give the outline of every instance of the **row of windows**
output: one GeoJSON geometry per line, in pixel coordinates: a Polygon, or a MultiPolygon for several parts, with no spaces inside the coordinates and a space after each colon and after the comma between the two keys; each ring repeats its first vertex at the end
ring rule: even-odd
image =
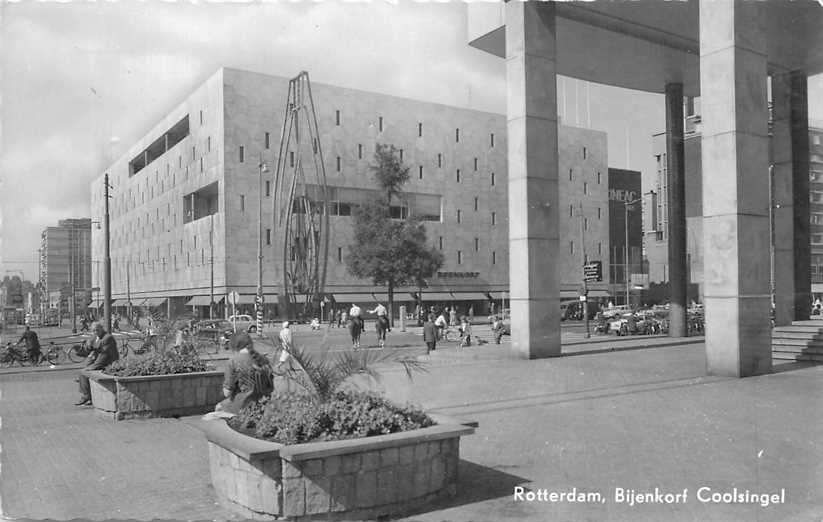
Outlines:
{"type": "MultiPolygon", "coordinates": [[[[602,177],[601,172],[597,171],[596,176],[597,183],[599,186],[602,182],[602,177]]],[[[573,181],[574,179],[574,175],[573,168],[569,168],[569,181],[573,181]]],[[[584,182],[584,194],[587,193],[587,182],[584,182]]],[[[585,151],[585,146],[584,149],[585,151]]]]}
{"type": "MultiPolygon", "coordinates": [[[[575,241],[569,241],[569,254],[574,256],[575,252],[575,241]]],[[[597,246],[597,255],[602,255],[602,243],[598,241],[597,246]]]]}
{"type": "MultiPolygon", "coordinates": [[[[343,256],[343,247],[337,247],[337,263],[344,263],[343,256]]],[[[462,264],[463,260],[463,251],[458,249],[456,253],[457,257],[457,264],[462,264]]],[[[479,252],[479,238],[474,238],[474,248],[476,252],[479,252]]],[[[496,251],[491,251],[491,262],[494,266],[496,263],[496,251]]],[[[440,249],[442,250],[443,239],[441,235],[439,239],[440,243],[440,249]]]]}
{"type": "MultiPolygon", "coordinates": [[[[335,126],[342,126],[342,114],[340,110],[335,110],[335,126]]],[[[378,131],[383,133],[384,127],[384,119],[382,116],[378,116],[378,131]]],[[[417,133],[418,137],[423,137],[423,122],[417,122],[417,133]]],[[[489,148],[495,148],[495,137],[494,133],[489,133],[489,148]]],[[[455,127],[455,142],[460,143],[460,129],[455,127]]]]}

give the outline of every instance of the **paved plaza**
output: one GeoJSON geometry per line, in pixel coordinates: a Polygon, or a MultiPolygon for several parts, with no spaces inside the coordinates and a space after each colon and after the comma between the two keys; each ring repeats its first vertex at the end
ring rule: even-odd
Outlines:
{"type": "MultiPolygon", "coordinates": [[[[529,361],[510,357],[508,343],[459,350],[448,345],[421,359],[429,361],[429,371],[408,382],[400,369],[386,368],[381,382],[372,385],[399,401],[412,401],[426,408],[480,422],[476,434],[462,439],[459,496],[403,519],[418,521],[488,521],[511,520],[556,521],[720,520],[727,521],[818,521],[823,515],[823,427],[818,414],[823,394],[823,366],[781,366],[771,375],[741,379],[706,377],[704,347],[700,339],[637,338],[569,339],[562,357],[529,361]],[[702,486],[712,491],[785,492],[785,505],[701,503],[695,496],[702,486]],[[616,488],[640,492],[687,493],[686,502],[666,504],[615,503],[616,488]],[[600,493],[599,502],[515,501],[513,493],[519,487],[548,499],[551,492],[600,493]]],[[[98,416],[92,409],[73,407],[76,394],[73,371],[43,371],[0,374],[0,496],[3,516],[18,519],[112,519],[237,520],[217,503],[210,482],[206,442],[190,418],[114,421],[98,416]]]]}

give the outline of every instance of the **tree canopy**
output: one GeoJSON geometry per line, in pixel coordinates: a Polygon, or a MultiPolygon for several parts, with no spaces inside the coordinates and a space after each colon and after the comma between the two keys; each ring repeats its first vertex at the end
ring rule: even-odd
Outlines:
{"type": "Polygon", "coordinates": [[[372,279],[373,284],[387,287],[389,296],[389,310],[392,310],[394,289],[399,286],[425,287],[425,279],[431,277],[443,264],[443,254],[428,244],[425,225],[410,211],[404,219],[391,219],[391,200],[401,195],[403,186],[408,180],[408,168],[403,166],[394,146],[378,144],[375,154],[375,164],[370,166],[378,190],[386,196],[359,206],[352,211],[355,230],[354,242],[350,245],[345,259],[349,272],[356,277],[372,279]]]}

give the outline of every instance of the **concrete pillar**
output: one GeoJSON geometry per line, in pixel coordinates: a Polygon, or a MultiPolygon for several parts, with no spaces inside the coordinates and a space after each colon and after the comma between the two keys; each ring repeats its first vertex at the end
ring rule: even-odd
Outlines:
{"type": "Polygon", "coordinates": [[[685,160],[684,139],[683,84],[666,84],[665,92],[668,193],[667,203],[669,211],[668,228],[668,253],[670,298],[669,337],[684,337],[688,334],[686,322],[688,270],[687,263],[687,232],[685,210],[685,160]]]}
{"type": "Polygon", "coordinates": [[[772,80],[773,120],[771,146],[773,170],[773,186],[775,293],[775,321],[777,325],[788,325],[792,320],[809,319],[811,301],[810,260],[809,171],[807,77],[801,72],[774,74],[772,80]]]}
{"type": "Polygon", "coordinates": [[[709,374],[741,377],[765,373],[771,371],[771,347],[769,273],[768,113],[766,88],[767,62],[762,4],[743,0],[724,1],[700,0],[700,73],[703,120],[702,143],[705,296],[707,369],[709,374]]]}
{"type": "Polygon", "coordinates": [[[505,4],[506,28],[506,62],[508,89],[507,96],[510,287],[512,327],[512,350],[523,358],[538,358],[560,355],[559,252],[558,146],[557,141],[555,8],[552,2],[509,2],[505,4]]]}

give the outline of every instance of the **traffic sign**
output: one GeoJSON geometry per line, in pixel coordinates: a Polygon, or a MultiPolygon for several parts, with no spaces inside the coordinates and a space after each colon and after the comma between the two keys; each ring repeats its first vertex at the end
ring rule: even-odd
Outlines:
{"type": "Polygon", "coordinates": [[[236,306],[239,302],[240,298],[239,293],[235,291],[233,291],[228,294],[228,297],[229,303],[236,306]]]}
{"type": "Polygon", "coordinates": [[[590,261],[583,266],[583,274],[585,282],[602,282],[602,261],[590,261]]]}

